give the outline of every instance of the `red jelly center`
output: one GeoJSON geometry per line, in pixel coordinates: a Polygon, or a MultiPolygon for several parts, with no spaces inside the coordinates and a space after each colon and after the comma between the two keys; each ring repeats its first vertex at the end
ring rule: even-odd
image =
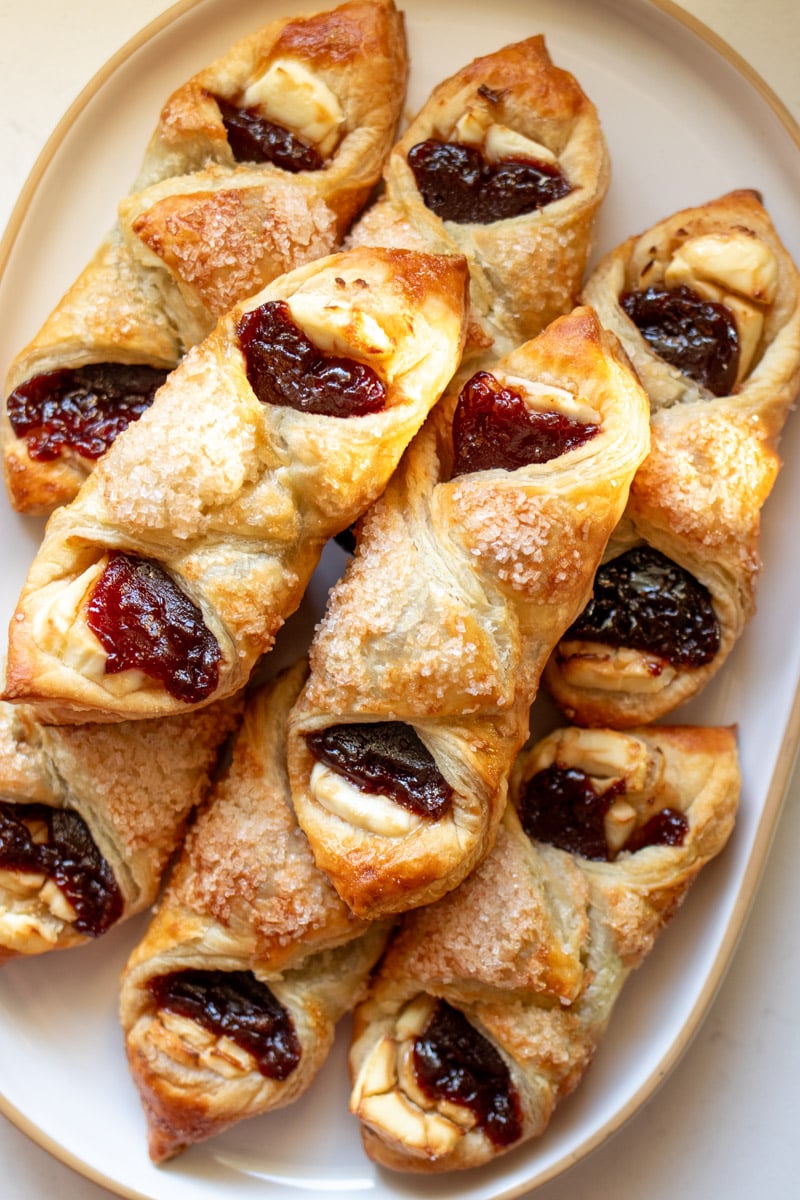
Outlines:
{"type": "MultiPolygon", "coordinates": [[[[556,763],[536,773],[528,782],[519,797],[519,812],[523,829],[532,840],[545,843],[587,859],[599,861],[612,861],[614,857],[606,841],[604,826],[605,817],[614,799],[625,792],[624,781],[616,781],[599,794],[588,774],[579,769],[563,767],[556,763]]],[[[689,828],[684,814],[666,806],[632,833],[623,847],[625,851],[635,852],[649,845],[663,844],[681,845],[689,828]]]]}
{"type": "Polygon", "coordinates": [[[652,845],[663,845],[678,846],[683,844],[688,831],[688,820],[683,812],[666,806],[649,819],[645,824],[634,831],[624,846],[627,851],[634,852],[652,845]]]}
{"type": "Polygon", "coordinates": [[[598,793],[589,777],[582,770],[562,767],[554,764],[533,776],[528,782],[519,800],[520,818],[525,831],[531,839],[549,844],[587,859],[609,860],[609,852],[604,830],[604,820],[614,798],[624,791],[622,783],[612,784],[602,795],[598,793]]]}
{"type": "Polygon", "coordinates": [[[286,128],[265,118],[254,108],[242,108],[218,96],[214,96],[220,112],[234,159],[238,162],[269,162],[291,173],[320,170],[325,161],[314,147],[303,141],[286,128]]]}
{"type": "Polygon", "coordinates": [[[658,656],[676,667],[698,668],[712,661],[719,649],[720,633],[709,592],[698,580],[658,551],[642,545],[600,566],[595,576],[592,599],[565,636],[565,640],[580,639],[620,647],[627,647],[658,656]]]}
{"type": "Polygon", "coordinates": [[[309,734],[307,740],[313,756],[368,794],[385,795],[415,814],[437,821],[448,812],[452,803],[453,790],[441,774],[432,756],[411,726],[401,722],[375,722],[337,725],[309,734]]]}
{"type": "Polygon", "coordinates": [[[99,363],[36,375],[20,384],[8,397],[7,410],[16,436],[26,438],[28,455],[36,461],[48,461],[58,458],[64,449],[71,449],[89,459],[99,459],[131,421],[137,420],[153,401],[156,392],[166,378],[167,370],[143,366],[115,363],[99,363]]]}
{"type": "Polygon", "coordinates": [[[106,673],[113,674],[129,669],[139,669],[162,684],[170,695],[189,704],[207,699],[217,688],[221,652],[218,643],[204,623],[200,609],[180,590],[173,579],[155,562],[112,550],[107,565],[94,588],[88,603],[87,623],[107,652],[106,673]]]}
{"type": "Polygon", "coordinates": [[[479,1126],[495,1146],[509,1146],[522,1135],[522,1116],[519,1098],[512,1084],[508,1068],[497,1050],[459,1011],[443,1001],[438,1001],[434,1011],[421,1035],[414,1040],[413,1051],[414,1069],[420,1089],[433,1101],[448,1101],[464,1106],[472,1111],[479,1126]]]}
{"type": "Polygon", "coordinates": [[[75,810],[54,808],[39,804],[15,804],[0,802],[0,869],[18,872],[42,874],[55,883],[76,912],[72,925],[79,933],[92,938],[102,935],[120,919],[123,911],[123,899],[110,866],[100,853],[83,818],[75,810]],[[46,827],[46,837],[34,837],[30,829],[33,825],[46,827]]]}
{"type": "Polygon", "coordinates": [[[636,326],[654,353],[718,396],[728,395],[733,391],[739,364],[739,344],[737,327],[732,313],[725,305],[704,299],[687,286],[671,289],[652,287],[645,290],[623,293],[620,297],[620,305],[636,326]]]}
{"type": "Polygon", "coordinates": [[[217,1036],[226,1036],[251,1055],[256,1061],[259,1072],[265,1077],[280,1081],[286,1079],[297,1066],[301,1057],[301,1047],[291,1016],[270,990],[249,971],[233,971],[190,969],[152,978],[148,983],[148,988],[158,1008],[194,1021],[217,1036]]]}
{"type": "Polygon", "coordinates": [[[542,412],[529,409],[519,391],[503,386],[490,372],[478,371],[464,386],[459,396],[453,420],[454,477],[461,474],[497,468],[512,470],[532,464],[545,463],[585,443],[598,432],[599,426],[579,422],[554,411],[542,412]]]}
{"type": "Polygon", "coordinates": [[[257,398],[263,403],[286,407],[309,413],[342,418],[364,416],[381,411],[385,407],[386,387],[371,367],[348,358],[328,354],[318,349],[293,321],[289,307],[284,301],[270,301],[243,315],[239,322],[237,331],[245,360],[248,380],[257,398]]]}
{"type": "Polygon", "coordinates": [[[412,147],[407,159],[426,207],[442,219],[460,223],[477,223],[486,224],[532,212],[569,194],[572,189],[557,166],[521,157],[490,164],[477,147],[453,142],[440,142],[430,138],[412,147]]]}

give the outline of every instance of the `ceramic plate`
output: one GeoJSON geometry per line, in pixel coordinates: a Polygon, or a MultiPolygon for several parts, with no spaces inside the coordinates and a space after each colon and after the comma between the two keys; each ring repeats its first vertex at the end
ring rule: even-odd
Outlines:
{"type": "MultiPolygon", "coordinates": [[[[115,1004],[118,973],[143,929],[143,918],[78,951],[9,964],[0,975],[0,1086],[2,1110],[53,1154],[120,1195],[158,1200],[310,1199],[322,1192],[380,1200],[498,1200],[518,1196],[557,1174],[607,1137],[649,1096],[689,1043],[729,962],[762,866],[797,742],[800,642],[782,635],[795,622],[800,562],[787,548],[800,503],[800,423],[794,418],[781,444],[785,467],[764,512],[759,612],[713,685],[674,719],[738,725],[744,785],[738,828],[725,853],[702,874],[681,911],[641,970],[627,984],[592,1070],[574,1095],[560,1107],[546,1135],[480,1171],[433,1180],[378,1171],[363,1155],[357,1126],[347,1113],[346,1022],[327,1065],[306,1097],[292,1108],[243,1124],[158,1170],[147,1160],[144,1119],[125,1066],[115,1004]]],[[[598,254],[672,212],[741,186],[758,188],[788,249],[800,260],[796,199],[800,189],[799,139],[765,89],[739,62],[664,7],[636,0],[406,0],[412,68],[407,109],[415,112],[436,82],[476,56],[535,33],[545,33],[554,62],[572,71],[599,108],[610,146],[614,177],[598,228],[598,254]]],[[[87,260],[134,174],[160,105],[175,86],[264,20],[303,9],[291,0],[207,0],[178,6],[117,55],[49,147],[14,213],[2,250],[0,361],[5,365],[28,339],[87,260]]],[[[7,621],[41,534],[42,522],[16,517],[0,498],[0,619],[7,621]]],[[[286,629],[274,662],[301,652],[343,558],[335,547],[327,552],[301,611],[286,629]]]]}

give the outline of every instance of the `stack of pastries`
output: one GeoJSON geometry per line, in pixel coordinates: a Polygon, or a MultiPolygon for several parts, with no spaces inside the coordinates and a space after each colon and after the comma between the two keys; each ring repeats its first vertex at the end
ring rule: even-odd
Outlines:
{"type": "Polygon", "coordinates": [[[49,517],[10,624],[0,718],[0,961],[83,944],[151,908],[149,924],[121,974],[120,1012],[130,1073],[142,1100],[151,1159],[158,1164],[242,1121],[295,1101],[313,1084],[344,1013],[353,1012],[350,1103],[370,1158],[394,1170],[443,1172],[482,1165],[544,1133],[554,1108],[584,1077],[628,974],[642,962],[702,867],[723,850],[734,824],[741,783],[734,728],[687,726],[669,715],[719,671],[754,609],[760,511],[778,472],[777,440],[800,387],[800,277],[757,194],[743,189],[668,217],[587,268],[611,166],[597,109],[537,36],[482,56],[439,83],[403,131],[399,130],[409,65],[403,17],[391,0],[349,0],[334,10],[270,22],[179,88],[165,104],[136,180],[94,258],[9,368],[1,427],[4,474],[12,507],[49,517]],[[282,626],[301,604],[327,543],[348,537],[352,552],[310,640],[279,670],[270,654],[282,626]],[[561,711],[544,735],[530,735],[542,689],[561,711]]]}

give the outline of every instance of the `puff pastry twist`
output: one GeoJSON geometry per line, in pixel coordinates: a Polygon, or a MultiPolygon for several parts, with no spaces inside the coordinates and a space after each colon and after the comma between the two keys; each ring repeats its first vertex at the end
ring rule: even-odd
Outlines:
{"type": "Polygon", "coordinates": [[[365,1149],[379,1164],[400,1170],[441,1171],[478,1166],[544,1132],[558,1102],[577,1086],[591,1062],[629,972],[641,963],[701,868],[724,847],[733,825],[740,787],[734,732],[726,728],[654,727],[630,731],[559,729],[521,755],[514,770],[509,803],[492,852],[460,887],[435,904],[405,915],[364,1001],[356,1008],[350,1060],[353,1083],[351,1109],[360,1118],[365,1149]],[[605,823],[610,833],[600,860],[563,847],[585,839],[584,818],[589,817],[592,844],[605,823]],[[649,823],[668,811],[680,840],[658,840],[649,823]],[[581,792],[573,809],[562,802],[570,792],[581,792]],[[549,845],[541,836],[543,826],[562,846],[549,845]]]}
{"type": "MultiPolygon", "coordinates": [[[[90,262],[7,372],[6,394],[40,375],[98,364],[142,364],[165,371],[174,368],[183,353],[210,332],[221,314],[288,270],[333,252],[371,192],[396,134],[408,71],[403,18],[390,0],[351,0],[330,11],[274,20],[242,40],[176,90],[165,103],[130,194],[120,202],[116,221],[90,262]],[[241,130],[260,126],[262,135],[240,145],[241,130]]],[[[102,449],[71,432],[39,453],[40,423],[24,409],[12,420],[5,404],[1,425],[5,477],[12,503],[20,511],[45,514],[72,498],[102,449]]],[[[56,424],[67,420],[60,407],[70,407],[70,387],[107,387],[102,377],[72,382],[52,377],[44,390],[56,404],[56,424]]],[[[105,446],[112,437],[108,422],[94,433],[105,446]]],[[[118,417],[121,400],[110,401],[112,416],[118,417]]]]}
{"type": "Polygon", "coordinates": [[[123,972],[120,1007],[129,1064],[147,1116],[151,1158],[158,1163],[242,1120],[290,1103],[305,1091],[329,1052],[336,1022],[363,994],[366,980],[386,941],[388,925],[362,923],[352,915],[317,868],[293,815],[285,766],[284,722],[306,674],[301,662],[250,696],[229,768],[192,829],[152,922],[123,972]],[[247,1040],[248,1027],[257,1031],[256,1039],[247,1040]]]}
{"type": "Polygon", "coordinates": [[[584,602],[606,543],[624,508],[630,480],[648,448],[648,412],[645,394],[592,311],[585,308],[563,317],[495,366],[492,386],[512,391],[531,420],[594,422],[592,438],[545,461],[454,474],[453,423],[459,395],[452,391],[437,406],[380,499],[363,519],[355,558],[332,594],[310,651],[311,675],[289,724],[289,762],[295,808],[318,861],[346,901],[361,915],[386,914],[432,901],[461,881],[489,849],[505,802],[508,773],[528,731],[529,712],[547,655],[584,602]],[[353,783],[312,740],[338,736],[348,739],[395,736],[412,777],[421,770],[436,794],[427,812],[396,798],[384,776],[353,783]]]}
{"type": "Polygon", "coordinates": [[[586,302],[594,305],[602,322],[621,339],[651,400],[651,451],[634,479],[625,517],[608,548],[609,565],[599,575],[594,618],[591,606],[560,643],[545,672],[546,684],[568,718],[582,724],[624,726],[655,720],[698,693],[723,665],[755,609],[761,512],[780,468],[777,447],[782,427],[800,389],[800,277],[756,192],[738,191],[671,216],[638,237],[632,237],[604,258],[583,288],[586,302]],[[649,339],[624,308],[626,296],[652,298],[664,310],[677,297],[688,325],[657,326],[649,339]],[[705,373],[722,362],[729,339],[734,346],[727,378],[716,382],[705,373]],[[638,608],[631,608],[624,592],[615,597],[612,579],[618,574],[629,581],[638,608]],[[684,362],[694,343],[707,342],[708,363],[684,362]],[[622,630],[610,629],[616,612],[622,630]],[[667,342],[678,343],[677,359],[667,342]]]}
{"type": "Polygon", "coordinates": [[[83,944],[151,905],[156,898],[165,866],[183,839],[189,815],[209,791],[220,748],[237,723],[242,703],[236,698],[187,715],[156,722],[136,722],[66,728],[42,727],[26,707],[0,704],[0,961],[83,944]]]}
{"type": "Polygon", "coordinates": [[[116,441],[72,502],[52,514],[10,627],[6,699],[35,701],[40,717],[56,723],[158,716],[231,695],[246,682],[258,657],[269,649],[282,622],[298,605],[327,539],[351,524],[382,491],[406,446],[448,383],[460,360],[465,324],[467,273],[464,259],[362,247],[291,271],[227,314],[208,338],[188,352],[150,409],[116,441]]]}
{"type": "Polygon", "coordinates": [[[465,255],[470,265],[473,320],[466,353],[490,352],[494,358],[510,351],[574,306],[592,244],[595,219],[608,187],[610,170],[607,148],[596,109],[572,74],[552,64],[543,36],[535,36],[479,58],[437,86],[391,152],[384,173],[385,193],[359,220],[350,235],[350,243],[400,245],[465,255]],[[433,163],[428,179],[414,168],[415,156],[424,153],[433,163]],[[536,169],[541,174],[536,188],[524,172],[536,169]],[[461,196],[454,208],[453,195],[461,196]]]}

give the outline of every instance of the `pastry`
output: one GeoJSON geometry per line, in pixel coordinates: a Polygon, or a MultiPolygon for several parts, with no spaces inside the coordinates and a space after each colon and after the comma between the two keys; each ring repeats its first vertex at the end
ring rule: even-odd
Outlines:
{"type": "Polygon", "coordinates": [[[181,841],[191,812],[208,792],[221,747],[239,718],[240,702],[233,699],[200,712],[156,722],[137,722],[58,729],[39,725],[26,707],[0,704],[0,960],[84,944],[154,903],[166,864],[181,841]]]}
{"type": "Polygon", "coordinates": [[[464,259],[404,251],[361,248],[322,259],[281,277],[225,316],[208,338],[188,352],[148,411],[115,442],[72,502],[52,514],[11,624],[5,699],[34,702],[40,719],[58,723],[160,716],[223,698],[238,691],[288,615],[297,607],[327,539],[353,521],[380,494],[406,446],[448,383],[460,360],[468,278],[464,259]]]}
{"type": "Polygon", "coordinates": [[[457,885],[488,851],[504,805],[508,773],[528,733],[529,712],[545,661],[559,636],[583,606],[608,537],[622,514],[631,477],[648,449],[648,412],[646,397],[624,359],[591,310],[585,307],[553,322],[542,334],[441,400],[382,496],[361,521],[356,555],[333,591],[311,647],[311,677],[289,721],[289,766],[296,811],[318,861],[348,904],[361,916],[391,913],[430,902],[457,885]]]}
{"type": "Polygon", "coordinates": [[[403,245],[440,252],[463,253],[470,263],[473,322],[467,353],[490,352],[495,359],[541,331],[551,320],[573,308],[591,247],[595,218],[610,181],[608,152],[596,109],[573,76],[552,64],[543,36],[535,36],[479,58],[437,86],[392,151],[384,171],[385,193],[365,212],[350,234],[351,243],[403,245]]]}
{"type": "Polygon", "coordinates": [[[585,299],[622,341],[652,401],[651,451],[633,481],[626,517],[612,539],[589,606],[559,644],[544,675],[547,685],[567,717],[579,724],[625,726],[656,720],[699,692],[723,665],[755,608],[761,510],[780,468],[777,447],[784,421],[800,390],[800,278],[756,192],[739,190],[705,205],[678,213],[614,250],[601,262],[584,287],[585,299]]]}
{"type": "Polygon", "coordinates": [[[308,1087],[329,1051],[336,1022],[362,996],[366,978],[384,945],[390,928],[385,924],[366,925],[353,916],[315,866],[308,845],[293,817],[285,765],[285,720],[306,672],[301,662],[251,695],[229,767],[194,825],[153,920],[123,972],[120,1007],[129,1065],[147,1117],[150,1154],[158,1163],[243,1119],[267,1112],[297,1099],[308,1087]]]}
{"type": "Polygon", "coordinates": [[[188,347],[202,339],[225,311],[286,271],[336,250],[350,223],[367,200],[395,136],[405,89],[407,62],[403,20],[391,0],[351,0],[334,10],[269,22],[177,89],[165,104],[131,193],[120,202],[116,221],[93,258],[29,344],[17,355],[8,372],[2,427],[5,476],[12,503],[19,511],[43,514],[70,499],[114,438],[152,402],[154,392],[188,347]]]}
{"type": "Polygon", "coordinates": [[[544,1132],[557,1103],[577,1086],[590,1064],[626,977],[645,957],[701,868],[724,847],[733,825],[740,786],[734,731],[723,728],[653,728],[630,731],[560,729],[521,755],[513,773],[511,796],[494,848],[481,866],[457,889],[436,904],[405,915],[365,999],[354,1012],[351,1109],[361,1119],[365,1150],[381,1165],[400,1170],[441,1171],[478,1166],[544,1132]]]}

